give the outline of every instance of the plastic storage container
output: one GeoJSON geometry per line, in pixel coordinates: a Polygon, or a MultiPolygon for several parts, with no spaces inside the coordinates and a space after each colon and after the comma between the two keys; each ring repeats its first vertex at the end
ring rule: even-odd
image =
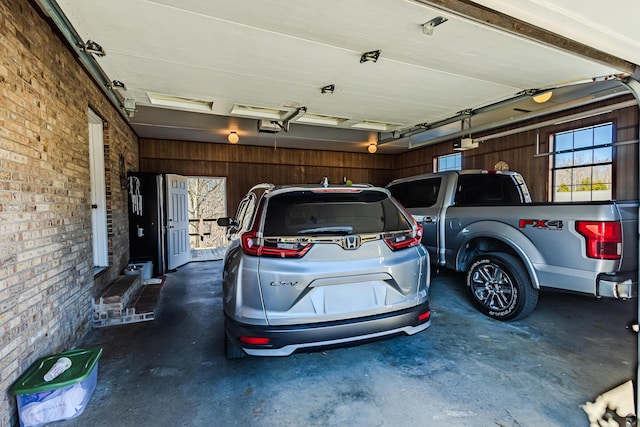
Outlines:
{"type": "Polygon", "coordinates": [[[142,274],[142,280],[147,280],[152,278],[153,268],[153,264],[150,260],[149,262],[133,263],[128,264],[124,271],[124,275],[135,274],[142,274]]]}
{"type": "Polygon", "coordinates": [[[95,389],[97,380],[98,361],[102,353],[102,348],[73,350],[39,359],[22,375],[10,389],[11,394],[16,396],[21,427],[33,427],[56,421],[70,419],[78,416],[83,412],[95,389]],[[72,362],[71,367],[49,382],[44,380],[44,376],[60,357],[69,358],[72,362]]]}

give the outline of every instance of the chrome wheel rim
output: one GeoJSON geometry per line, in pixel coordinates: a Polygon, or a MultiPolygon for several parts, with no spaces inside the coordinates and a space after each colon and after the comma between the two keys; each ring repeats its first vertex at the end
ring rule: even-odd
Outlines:
{"type": "Polygon", "coordinates": [[[473,295],[478,301],[491,310],[498,311],[502,311],[508,308],[512,303],[516,295],[515,287],[510,277],[502,268],[495,264],[491,263],[481,266],[473,271],[470,284],[473,295]]]}

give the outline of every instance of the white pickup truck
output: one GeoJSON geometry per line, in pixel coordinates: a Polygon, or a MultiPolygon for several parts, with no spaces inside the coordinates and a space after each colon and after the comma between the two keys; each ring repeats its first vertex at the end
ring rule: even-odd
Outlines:
{"type": "Polygon", "coordinates": [[[638,259],[638,202],[533,203],[523,177],[515,172],[503,171],[464,170],[420,175],[393,181],[387,187],[391,193],[424,227],[423,244],[428,249],[433,265],[466,273],[466,283],[477,306],[483,313],[495,319],[512,320],[524,318],[532,312],[537,304],[539,291],[544,288],[621,299],[637,297],[638,259]]]}

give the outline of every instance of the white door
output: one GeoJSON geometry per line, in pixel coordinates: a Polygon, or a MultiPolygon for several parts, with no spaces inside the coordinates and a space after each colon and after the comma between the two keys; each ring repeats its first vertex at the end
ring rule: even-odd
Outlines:
{"type": "Polygon", "coordinates": [[[167,174],[166,179],[167,211],[167,266],[168,270],[173,270],[189,262],[190,258],[188,208],[188,178],[179,175],[167,174]]]}
{"type": "Polygon", "coordinates": [[[108,250],[106,192],[105,175],[104,153],[103,120],[92,110],[88,109],[90,177],[91,202],[92,243],[93,247],[93,259],[94,269],[99,269],[109,266],[108,255],[108,250]]]}

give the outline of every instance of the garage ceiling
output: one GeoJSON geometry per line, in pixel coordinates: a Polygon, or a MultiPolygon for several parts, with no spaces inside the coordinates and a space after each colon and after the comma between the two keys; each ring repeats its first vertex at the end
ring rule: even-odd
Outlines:
{"type": "Polygon", "coordinates": [[[442,140],[443,135],[455,136],[518,120],[616,95],[628,89],[612,76],[631,75],[640,61],[640,28],[633,20],[640,14],[640,3],[611,0],[606,3],[575,0],[480,0],[476,1],[338,0],[269,0],[251,1],[211,0],[65,0],[37,0],[42,5],[60,9],[83,44],[91,40],[103,48],[106,56],[91,54],[118,98],[129,108],[131,124],[140,137],[226,143],[229,132],[236,131],[241,144],[361,152],[371,143],[379,143],[379,154],[397,153],[442,140]],[[540,105],[532,100],[531,95],[553,89],[552,99],[540,105]],[[334,118],[336,125],[303,124],[299,118],[316,120],[334,118]],[[540,27],[564,37],[551,39],[540,27]],[[240,106],[249,107],[249,112],[231,113],[240,106]],[[374,51],[380,51],[377,61],[371,60],[374,51]],[[445,21],[435,27],[425,23],[445,21]],[[260,116],[265,120],[259,133],[260,116]]]}

